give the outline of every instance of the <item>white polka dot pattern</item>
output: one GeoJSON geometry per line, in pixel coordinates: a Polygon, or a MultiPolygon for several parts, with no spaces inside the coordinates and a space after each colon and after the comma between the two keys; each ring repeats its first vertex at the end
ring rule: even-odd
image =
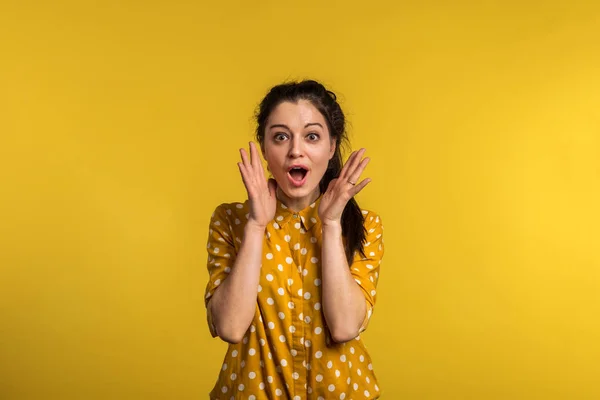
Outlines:
{"type": "MultiPolygon", "coordinates": [[[[318,215],[318,201],[296,214],[278,202],[276,217],[266,228],[255,317],[240,343],[230,344],[217,381],[210,395],[211,399],[243,398],[256,400],[281,399],[307,400],[330,399],[373,399],[381,395],[369,356],[359,334],[356,339],[346,343],[335,343],[326,327],[321,303],[324,287],[321,274],[321,227],[318,215]]],[[[237,253],[241,245],[249,208],[247,203],[220,204],[211,218],[207,247],[209,276],[205,293],[205,305],[233,271],[237,253]]],[[[380,217],[371,212],[363,210],[367,235],[363,256],[356,251],[350,271],[365,297],[367,311],[360,333],[367,328],[376,300],[380,265],[383,255],[383,228],[380,217]]],[[[216,336],[209,311],[208,324],[212,335],[216,336]]]]}

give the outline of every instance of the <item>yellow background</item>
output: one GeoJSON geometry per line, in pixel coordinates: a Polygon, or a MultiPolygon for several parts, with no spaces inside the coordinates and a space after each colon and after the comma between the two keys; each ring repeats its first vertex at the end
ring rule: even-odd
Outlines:
{"type": "Polygon", "coordinates": [[[207,276],[205,248],[209,217],[217,204],[246,198],[237,168],[238,150],[252,138],[254,108],[269,87],[287,79],[318,78],[337,92],[347,113],[354,147],[365,146],[372,159],[367,175],[374,180],[359,197],[362,206],[381,213],[385,226],[386,254],[382,267],[378,304],[366,338],[385,399],[600,399],[600,3],[592,1],[461,1],[363,2],[321,1],[209,2],[175,1],[37,2],[9,0],[0,4],[0,399],[204,399],[215,381],[226,345],[208,334],[202,297],[207,276]]]}

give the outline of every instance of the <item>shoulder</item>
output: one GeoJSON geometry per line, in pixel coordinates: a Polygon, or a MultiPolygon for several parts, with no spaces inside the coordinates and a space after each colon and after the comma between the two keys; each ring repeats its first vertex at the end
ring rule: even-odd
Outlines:
{"type": "Polygon", "coordinates": [[[243,237],[243,230],[248,218],[248,201],[241,203],[242,202],[223,203],[218,205],[213,212],[210,219],[209,228],[209,241],[218,241],[224,243],[228,243],[233,246],[237,247],[243,237]]]}
{"type": "Polygon", "coordinates": [[[365,230],[366,236],[368,242],[373,242],[381,238],[383,234],[383,226],[381,217],[378,213],[371,210],[361,209],[362,214],[364,219],[363,226],[365,230]]]}
{"type": "Polygon", "coordinates": [[[248,201],[243,202],[222,203],[216,207],[214,211],[211,216],[211,220],[230,220],[235,221],[236,218],[241,221],[243,217],[243,219],[247,219],[247,215],[249,211],[248,201]]]}
{"type": "Polygon", "coordinates": [[[364,224],[365,228],[371,228],[375,226],[380,226],[382,223],[380,214],[374,211],[362,208],[361,207],[361,212],[364,219],[364,224]]]}

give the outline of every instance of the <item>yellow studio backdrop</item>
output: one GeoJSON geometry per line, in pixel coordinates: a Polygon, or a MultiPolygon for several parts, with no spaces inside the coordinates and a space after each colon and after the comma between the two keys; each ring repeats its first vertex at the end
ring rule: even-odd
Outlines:
{"type": "Polygon", "coordinates": [[[209,336],[203,298],[207,275],[205,248],[210,214],[219,203],[246,199],[237,167],[238,149],[252,139],[254,108],[270,86],[288,79],[317,78],[336,91],[347,114],[354,148],[365,146],[372,160],[365,174],[374,180],[358,197],[362,206],[380,212],[385,226],[386,254],[382,266],[378,303],[366,339],[385,399],[445,400],[450,399],[599,399],[600,391],[600,3],[564,1],[244,2],[138,1],[5,1],[0,6],[0,399],[204,399],[215,382],[226,344],[209,336]]]}

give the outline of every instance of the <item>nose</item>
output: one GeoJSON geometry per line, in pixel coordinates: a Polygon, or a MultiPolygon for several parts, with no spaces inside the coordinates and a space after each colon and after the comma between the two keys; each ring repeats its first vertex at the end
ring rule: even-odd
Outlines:
{"type": "Polygon", "coordinates": [[[294,138],[290,141],[289,156],[292,158],[297,158],[302,156],[303,154],[303,150],[301,141],[295,138],[294,138]]]}

